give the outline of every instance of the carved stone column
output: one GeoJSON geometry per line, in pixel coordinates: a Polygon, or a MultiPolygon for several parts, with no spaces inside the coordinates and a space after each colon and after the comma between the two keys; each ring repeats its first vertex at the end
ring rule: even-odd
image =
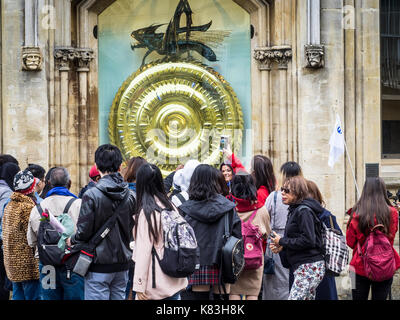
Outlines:
{"type": "MultiPolygon", "coordinates": [[[[274,109],[273,105],[270,114],[270,120],[272,124],[271,138],[273,142],[272,145],[273,145],[271,155],[277,163],[283,163],[287,161],[288,149],[288,133],[287,129],[288,125],[287,120],[287,73],[288,65],[292,58],[292,51],[291,46],[282,45],[284,46],[260,47],[255,49],[253,57],[258,61],[260,70],[266,70],[270,74],[273,64],[276,64],[279,72],[279,90],[274,91],[279,95],[279,109],[274,109]]],[[[263,90],[269,90],[269,88],[263,88],[263,90]]],[[[276,87],[278,83],[272,84],[276,87]]]]}
{"type": "Polygon", "coordinates": [[[268,47],[265,47],[261,48],[256,48],[254,51],[254,56],[253,54],[254,59],[258,62],[259,66],[259,69],[262,70],[270,71],[271,69],[272,62],[274,55],[270,48],[268,47]]]}
{"type": "Polygon", "coordinates": [[[25,30],[24,45],[22,48],[22,54],[21,58],[22,66],[22,70],[27,71],[40,71],[42,68],[42,61],[43,59],[41,51],[38,44],[38,0],[25,0],[25,22],[25,30]]]}
{"type": "Polygon", "coordinates": [[[77,69],[79,81],[79,108],[78,112],[79,122],[79,183],[82,187],[87,183],[88,175],[87,166],[88,168],[88,105],[87,100],[88,92],[87,85],[88,79],[88,75],[90,63],[93,60],[94,56],[93,50],[85,48],[80,48],[76,50],[77,54],[77,69]]]}
{"type": "Polygon", "coordinates": [[[287,70],[289,61],[291,61],[292,57],[292,50],[290,46],[276,46],[271,48],[274,55],[274,59],[278,64],[278,69],[283,70],[287,70]]]}
{"type": "Polygon", "coordinates": [[[59,47],[55,49],[54,56],[56,60],[57,70],[58,68],[60,82],[59,89],[59,96],[60,98],[59,103],[55,103],[55,135],[56,161],[55,165],[65,164],[65,158],[68,154],[68,108],[69,86],[69,73],[71,64],[75,59],[77,54],[75,49],[71,47],[59,47]]]}
{"type": "Polygon", "coordinates": [[[54,56],[56,60],[57,66],[60,71],[69,71],[70,69],[70,63],[75,60],[77,56],[77,52],[75,48],[69,47],[59,47],[55,48],[54,56]]]}
{"type": "Polygon", "coordinates": [[[321,43],[320,18],[321,11],[320,4],[320,0],[307,0],[307,23],[308,43],[305,47],[305,55],[307,63],[306,67],[316,69],[324,67],[324,60],[325,56],[324,51],[324,47],[321,43]]]}

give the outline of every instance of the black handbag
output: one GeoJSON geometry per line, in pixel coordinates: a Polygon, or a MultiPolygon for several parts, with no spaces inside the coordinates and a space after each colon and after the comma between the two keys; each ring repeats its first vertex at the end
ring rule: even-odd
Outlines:
{"type": "Polygon", "coordinates": [[[224,244],[221,251],[221,255],[220,276],[222,283],[228,283],[232,284],[235,283],[239,275],[242,271],[244,267],[245,263],[244,256],[244,247],[243,240],[231,235],[229,228],[229,217],[230,213],[226,213],[224,219],[224,244]]]}
{"type": "Polygon", "coordinates": [[[130,192],[128,192],[124,199],[115,206],[114,213],[109,217],[105,223],[94,235],[87,243],[80,243],[72,247],[67,249],[70,252],[65,260],[65,264],[68,270],[71,270],[75,273],[85,277],[94,258],[96,246],[108,235],[111,230],[115,225],[118,214],[118,210],[121,204],[125,202],[128,198],[130,196],[130,192]]]}
{"type": "MultiPolygon", "coordinates": [[[[271,275],[275,274],[275,262],[273,258],[273,254],[271,250],[271,257],[266,258],[264,262],[264,274],[268,274],[271,275]]],[[[276,211],[276,205],[277,195],[277,191],[275,191],[274,196],[274,213],[273,224],[271,227],[271,232],[272,232],[274,225],[275,227],[276,211]]]]}

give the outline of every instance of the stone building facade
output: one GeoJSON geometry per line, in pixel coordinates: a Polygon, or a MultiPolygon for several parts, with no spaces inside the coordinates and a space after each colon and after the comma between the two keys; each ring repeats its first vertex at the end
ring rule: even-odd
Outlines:
{"type": "MultiPolygon", "coordinates": [[[[285,162],[291,160],[299,162],[304,171],[304,175],[319,185],[329,208],[345,227],[344,211],[356,202],[357,194],[352,168],[360,191],[369,169],[378,169],[391,188],[398,188],[400,161],[395,156],[385,159],[382,152],[382,119],[391,120],[391,110],[398,107],[398,91],[382,93],[381,61],[380,0],[232,0],[249,15],[254,34],[251,40],[251,89],[252,149],[254,154],[263,154],[271,158],[276,170],[285,162]],[[335,122],[336,112],[340,116],[344,129],[349,159],[343,156],[333,169],[328,167],[329,139],[335,122]],[[382,98],[384,94],[393,104],[382,112],[382,98]]],[[[1,27],[0,152],[14,154],[23,166],[28,163],[37,163],[47,168],[60,165],[66,166],[71,171],[74,193],[87,183],[89,170],[94,161],[94,152],[99,144],[98,133],[99,129],[98,42],[95,33],[99,15],[112,5],[115,10],[125,10],[114,0],[1,0],[1,27]]],[[[342,288],[345,281],[338,280],[342,288]]]]}

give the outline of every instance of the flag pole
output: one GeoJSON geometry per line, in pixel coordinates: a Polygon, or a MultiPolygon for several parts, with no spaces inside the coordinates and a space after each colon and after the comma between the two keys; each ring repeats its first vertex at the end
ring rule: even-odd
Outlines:
{"type": "MultiPolygon", "coordinates": [[[[348,151],[347,144],[345,139],[344,132],[343,133],[343,141],[345,148],[345,150],[347,157],[351,170],[354,182],[356,189],[357,195],[357,199],[361,198],[360,197],[360,193],[355,175],[355,174],[350,157],[350,155],[348,151]]],[[[333,109],[336,116],[340,118],[340,117],[337,111],[337,109],[334,105],[333,109]]]]}
{"type": "Polygon", "coordinates": [[[347,145],[346,141],[343,136],[343,140],[347,156],[348,160],[350,166],[354,181],[356,189],[357,195],[357,199],[361,198],[360,197],[360,194],[358,186],[356,179],[355,174],[350,157],[347,147],[347,145]]]}

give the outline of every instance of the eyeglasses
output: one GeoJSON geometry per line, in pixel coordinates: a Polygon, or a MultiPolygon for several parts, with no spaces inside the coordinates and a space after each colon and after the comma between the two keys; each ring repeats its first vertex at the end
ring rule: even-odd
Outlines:
{"type": "Polygon", "coordinates": [[[286,194],[290,194],[291,190],[290,192],[290,189],[282,187],[281,188],[281,192],[285,192],[286,194]]]}

